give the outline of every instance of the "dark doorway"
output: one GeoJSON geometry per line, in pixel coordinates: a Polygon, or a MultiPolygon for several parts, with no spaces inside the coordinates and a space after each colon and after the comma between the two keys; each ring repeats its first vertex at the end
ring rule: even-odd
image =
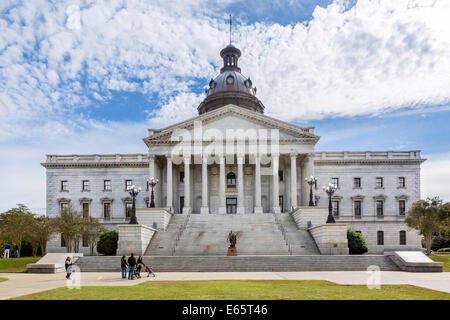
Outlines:
{"type": "Polygon", "coordinates": [[[180,199],[180,214],[183,213],[184,203],[184,196],[181,196],[180,199]]]}
{"type": "Polygon", "coordinates": [[[284,212],[284,204],[283,206],[284,201],[283,200],[283,196],[279,196],[279,203],[280,211],[283,212],[284,212]]]}
{"type": "Polygon", "coordinates": [[[226,204],[227,214],[236,214],[237,208],[237,198],[227,198],[226,200],[226,204]]]}

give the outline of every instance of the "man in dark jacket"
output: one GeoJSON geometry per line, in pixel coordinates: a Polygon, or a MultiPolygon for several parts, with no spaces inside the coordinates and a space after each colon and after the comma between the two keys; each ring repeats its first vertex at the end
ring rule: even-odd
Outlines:
{"type": "Polygon", "coordinates": [[[133,253],[131,253],[131,255],[128,259],[129,270],[128,279],[130,280],[134,280],[134,274],[136,263],[136,258],[135,258],[133,253]]]}

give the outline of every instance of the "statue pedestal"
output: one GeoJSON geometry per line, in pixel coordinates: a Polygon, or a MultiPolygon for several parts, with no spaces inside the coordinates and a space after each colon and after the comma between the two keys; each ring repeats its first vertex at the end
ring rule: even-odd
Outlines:
{"type": "Polygon", "coordinates": [[[229,247],[228,249],[227,256],[237,256],[237,248],[234,247],[234,248],[229,247]]]}

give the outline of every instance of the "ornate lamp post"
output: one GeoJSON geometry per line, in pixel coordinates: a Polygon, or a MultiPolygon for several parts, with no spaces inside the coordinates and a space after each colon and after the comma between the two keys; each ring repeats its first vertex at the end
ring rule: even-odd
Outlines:
{"type": "Polygon", "coordinates": [[[314,206],[313,195],[313,185],[316,186],[317,186],[317,178],[313,177],[315,176],[311,176],[306,178],[305,177],[305,181],[309,184],[310,188],[310,195],[309,206],[314,206]]]}
{"type": "Polygon", "coordinates": [[[129,224],[138,224],[138,222],[136,216],[136,211],[135,200],[137,196],[141,190],[141,187],[137,187],[134,185],[133,185],[127,189],[127,190],[132,198],[132,211],[130,220],[129,224]]]}
{"type": "Polygon", "coordinates": [[[327,186],[323,186],[323,189],[327,194],[329,198],[329,203],[328,210],[329,212],[328,217],[326,223],[335,223],[335,220],[332,214],[332,199],[331,201],[332,196],[335,192],[337,189],[336,185],[329,183],[329,185],[327,186]]]}
{"type": "Polygon", "coordinates": [[[159,181],[158,179],[154,179],[154,177],[153,177],[149,180],[147,180],[148,183],[151,188],[151,195],[150,208],[155,208],[154,195],[154,188],[159,181]]]}

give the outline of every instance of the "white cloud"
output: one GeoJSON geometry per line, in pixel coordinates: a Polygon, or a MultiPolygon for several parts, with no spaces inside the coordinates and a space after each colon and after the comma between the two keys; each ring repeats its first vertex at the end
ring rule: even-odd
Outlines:
{"type": "Polygon", "coordinates": [[[422,164],[421,177],[422,198],[438,196],[444,201],[449,202],[450,200],[450,190],[449,186],[450,176],[450,152],[443,153],[426,155],[424,157],[429,159],[422,164]]]}

